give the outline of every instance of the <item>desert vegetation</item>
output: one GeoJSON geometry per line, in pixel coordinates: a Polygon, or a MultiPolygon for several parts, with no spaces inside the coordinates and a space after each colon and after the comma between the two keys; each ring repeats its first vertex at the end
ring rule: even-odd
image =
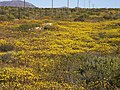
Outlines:
{"type": "Polygon", "coordinates": [[[51,8],[53,9],[49,8],[24,8],[8,7],[2,7],[1,5],[0,10],[0,20],[2,21],[6,21],[18,19],[29,19],[27,20],[34,19],[38,20],[45,19],[59,20],[66,21],[79,21],[96,22],[108,20],[115,20],[120,18],[120,11],[119,7],[118,9],[110,8],[106,9],[108,8],[97,9],[91,8],[92,9],[86,8],[87,9],[83,8],[51,8]]]}
{"type": "Polygon", "coordinates": [[[120,9],[81,9],[55,8],[53,10],[54,13],[51,13],[51,9],[28,8],[22,9],[24,8],[6,7],[0,7],[0,67],[0,90],[119,90],[120,88],[120,9]]]}

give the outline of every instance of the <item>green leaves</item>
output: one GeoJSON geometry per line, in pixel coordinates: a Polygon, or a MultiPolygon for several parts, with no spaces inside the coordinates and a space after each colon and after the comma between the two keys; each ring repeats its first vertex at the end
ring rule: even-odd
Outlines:
{"type": "Polygon", "coordinates": [[[35,27],[40,27],[40,24],[34,23],[30,23],[26,24],[23,24],[18,27],[18,30],[25,31],[32,31],[30,30],[35,29],[35,27]]]}
{"type": "Polygon", "coordinates": [[[14,50],[14,45],[13,44],[6,41],[7,40],[2,40],[1,38],[0,43],[0,52],[5,52],[14,50]]]}

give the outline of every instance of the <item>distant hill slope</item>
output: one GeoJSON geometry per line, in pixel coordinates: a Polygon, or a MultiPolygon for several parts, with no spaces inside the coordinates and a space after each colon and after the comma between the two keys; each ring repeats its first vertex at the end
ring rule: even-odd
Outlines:
{"type": "MultiPolygon", "coordinates": [[[[0,2],[0,6],[7,6],[20,7],[24,7],[24,1],[18,0],[13,0],[11,1],[4,1],[0,2]]],[[[25,5],[27,7],[36,8],[34,7],[37,7],[32,4],[28,2],[26,2],[25,5]]]]}

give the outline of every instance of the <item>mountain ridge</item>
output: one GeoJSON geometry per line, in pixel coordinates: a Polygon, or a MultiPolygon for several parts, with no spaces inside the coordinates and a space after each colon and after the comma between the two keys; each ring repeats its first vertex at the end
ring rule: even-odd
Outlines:
{"type": "MultiPolygon", "coordinates": [[[[11,1],[4,1],[0,2],[0,6],[6,6],[19,7],[24,7],[24,1],[18,0],[13,0],[11,1]]],[[[36,6],[28,2],[25,2],[25,7],[35,8],[36,6]]]]}

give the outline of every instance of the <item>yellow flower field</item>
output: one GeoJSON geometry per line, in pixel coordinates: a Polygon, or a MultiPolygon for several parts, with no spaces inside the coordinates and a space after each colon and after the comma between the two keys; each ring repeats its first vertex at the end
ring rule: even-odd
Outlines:
{"type": "Polygon", "coordinates": [[[0,90],[39,90],[86,90],[96,88],[93,90],[116,90],[120,89],[120,76],[119,78],[120,72],[120,20],[118,20],[99,22],[94,23],[90,22],[80,22],[58,21],[48,21],[53,25],[46,25],[45,20],[19,20],[8,22],[7,21],[0,23],[0,90]],[[29,30],[27,29],[25,25],[29,26],[30,28],[29,30]],[[36,30],[36,26],[42,27],[36,30]]]}

